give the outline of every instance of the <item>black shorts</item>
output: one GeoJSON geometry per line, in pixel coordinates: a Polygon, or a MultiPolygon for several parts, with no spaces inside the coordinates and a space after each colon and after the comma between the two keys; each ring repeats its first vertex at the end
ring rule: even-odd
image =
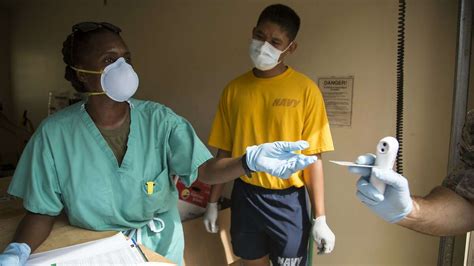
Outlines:
{"type": "Polygon", "coordinates": [[[233,250],[236,255],[246,260],[253,260],[258,259],[268,254],[274,266],[275,265],[306,265],[307,255],[308,240],[310,233],[311,224],[306,207],[305,189],[292,187],[284,190],[272,190],[250,185],[238,179],[234,183],[232,194],[231,217],[231,234],[233,250]]]}

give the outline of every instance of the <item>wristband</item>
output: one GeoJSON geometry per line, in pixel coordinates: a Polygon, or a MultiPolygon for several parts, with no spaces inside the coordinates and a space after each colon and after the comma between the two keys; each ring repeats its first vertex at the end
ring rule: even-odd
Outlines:
{"type": "Polygon", "coordinates": [[[245,172],[245,175],[249,178],[253,177],[252,176],[253,171],[248,167],[247,160],[247,154],[244,154],[241,158],[241,160],[242,166],[245,172]]]}

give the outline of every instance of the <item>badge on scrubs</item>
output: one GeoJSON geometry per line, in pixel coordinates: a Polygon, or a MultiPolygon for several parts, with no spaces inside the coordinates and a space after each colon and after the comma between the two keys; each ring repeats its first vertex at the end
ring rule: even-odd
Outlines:
{"type": "Polygon", "coordinates": [[[146,187],[147,193],[148,195],[152,195],[154,190],[155,182],[151,181],[147,182],[146,183],[146,187]]]}

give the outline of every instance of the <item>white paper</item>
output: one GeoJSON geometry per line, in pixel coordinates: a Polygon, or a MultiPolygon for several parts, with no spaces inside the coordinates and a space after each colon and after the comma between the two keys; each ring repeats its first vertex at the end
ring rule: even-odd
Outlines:
{"type": "Polygon", "coordinates": [[[135,266],[176,266],[176,264],[174,264],[163,262],[143,262],[145,263],[140,263],[135,266]]]}
{"type": "Polygon", "coordinates": [[[350,166],[365,167],[370,168],[374,167],[373,165],[369,165],[357,164],[353,162],[343,161],[338,161],[330,160],[330,162],[343,166],[350,166]]]}
{"type": "Polygon", "coordinates": [[[45,252],[34,254],[30,256],[26,264],[27,265],[67,265],[125,265],[145,263],[145,259],[133,242],[125,237],[121,232],[111,237],[81,244],[53,250],[45,252]]]}

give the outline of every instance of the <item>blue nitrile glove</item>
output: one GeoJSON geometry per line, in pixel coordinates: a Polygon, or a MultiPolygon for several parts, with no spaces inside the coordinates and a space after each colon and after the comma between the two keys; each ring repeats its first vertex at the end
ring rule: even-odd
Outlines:
{"type": "Polygon", "coordinates": [[[3,266],[10,266],[25,265],[25,264],[27,260],[30,255],[31,251],[30,247],[25,243],[10,243],[0,255],[0,265],[3,266]]]}
{"type": "Polygon", "coordinates": [[[308,156],[293,153],[294,151],[303,150],[309,147],[308,142],[299,140],[301,141],[291,142],[281,141],[253,146],[247,147],[246,152],[246,158],[248,167],[253,171],[267,172],[272,175],[285,179],[289,178],[293,173],[303,169],[317,160],[317,156],[308,156]]]}
{"type": "MultiPolygon", "coordinates": [[[[367,206],[379,216],[390,223],[395,223],[405,218],[413,209],[413,205],[410,193],[407,179],[401,175],[392,170],[384,170],[376,168],[377,167],[371,168],[352,166],[348,170],[353,173],[363,175],[357,182],[357,197],[367,206]],[[369,181],[372,172],[374,173],[375,177],[386,184],[385,194],[381,194],[369,181]]],[[[358,157],[356,161],[357,164],[373,165],[375,161],[375,155],[371,154],[367,154],[358,157]]]]}

